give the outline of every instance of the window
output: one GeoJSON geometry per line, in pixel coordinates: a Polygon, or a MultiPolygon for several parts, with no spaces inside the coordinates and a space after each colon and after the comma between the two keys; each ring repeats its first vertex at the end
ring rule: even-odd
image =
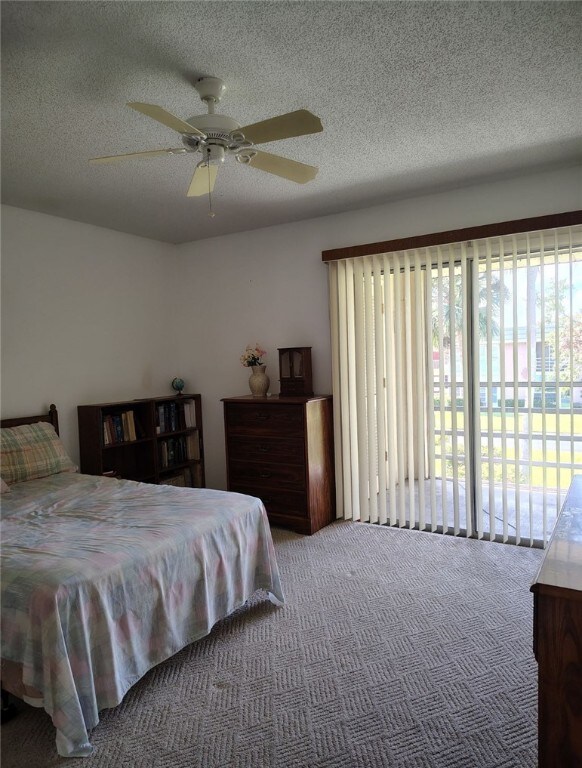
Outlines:
{"type": "Polygon", "coordinates": [[[547,343],[543,344],[539,340],[536,343],[536,373],[542,373],[542,367],[545,373],[554,371],[556,363],[554,350],[553,346],[547,343]]]}

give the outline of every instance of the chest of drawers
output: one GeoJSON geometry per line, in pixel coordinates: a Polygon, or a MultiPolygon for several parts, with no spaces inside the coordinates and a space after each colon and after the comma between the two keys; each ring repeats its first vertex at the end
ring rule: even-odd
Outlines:
{"type": "Polygon", "coordinates": [[[253,495],[262,499],[271,523],[305,534],[312,534],[335,519],[335,501],[332,396],[298,396],[259,398],[244,396],[223,399],[225,424],[228,490],[253,495]]]}
{"type": "Polygon", "coordinates": [[[574,768],[582,766],[582,502],[582,474],[573,477],[567,496],[557,520],[544,560],[531,589],[534,594],[534,651],[538,666],[538,768],[574,768]]]}

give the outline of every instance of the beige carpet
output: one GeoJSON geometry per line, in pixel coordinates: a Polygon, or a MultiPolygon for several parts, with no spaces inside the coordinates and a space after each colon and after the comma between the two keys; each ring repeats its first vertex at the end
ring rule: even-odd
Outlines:
{"type": "Polygon", "coordinates": [[[189,647],[146,675],[114,710],[105,711],[92,735],[95,755],[81,760],[57,757],[52,724],[46,713],[22,705],[18,718],[2,726],[2,768],[33,768],[44,766],[99,768],[534,768],[536,764],[536,666],[532,651],[532,599],[529,588],[543,556],[542,551],[339,521],[309,538],[277,529],[273,530],[287,603],[280,609],[261,599],[216,626],[210,636],[189,647]]]}

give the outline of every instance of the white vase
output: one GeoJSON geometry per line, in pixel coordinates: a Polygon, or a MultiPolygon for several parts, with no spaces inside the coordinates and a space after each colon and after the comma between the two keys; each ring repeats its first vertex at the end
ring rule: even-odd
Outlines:
{"type": "Polygon", "coordinates": [[[270,378],[265,374],[266,365],[256,365],[254,366],[250,366],[252,372],[249,378],[249,385],[251,393],[255,397],[265,397],[268,391],[270,383],[270,378]]]}

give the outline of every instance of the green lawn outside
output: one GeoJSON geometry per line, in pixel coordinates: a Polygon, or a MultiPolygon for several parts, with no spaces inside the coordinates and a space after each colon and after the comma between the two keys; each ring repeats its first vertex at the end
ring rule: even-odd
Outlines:
{"type": "MultiPolygon", "coordinates": [[[[582,436],[582,413],[578,410],[571,413],[545,413],[545,435],[552,437],[557,433],[557,426],[559,422],[560,438],[566,440],[568,435],[582,436]]],[[[502,432],[502,426],[505,421],[505,431],[512,434],[515,430],[515,417],[513,411],[506,411],[504,421],[501,414],[497,410],[492,414],[491,423],[487,412],[482,410],[480,414],[480,424],[482,432],[488,431],[490,427],[493,432],[502,432]]],[[[526,411],[518,414],[518,432],[531,432],[541,437],[543,426],[543,413],[532,413],[530,417],[526,411]],[[531,419],[531,424],[528,428],[528,419],[531,419]]],[[[444,414],[445,420],[444,425],[446,430],[452,429],[452,412],[448,409],[444,414]]],[[[460,409],[456,415],[456,424],[459,431],[464,428],[464,413],[460,409]]],[[[435,432],[440,431],[440,412],[435,410],[435,432]]]]}
{"type": "MultiPolygon", "coordinates": [[[[529,439],[519,439],[518,454],[520,462],[527,462],[518,468],[508,463],[504,469],[508,483],[517,482],[538,488],[555,489],[564,489],[568,487],[575,472],[582,472],[582,442],[574,442],[574,457],[569,446],[558,453],[555,443],[557,419],[557,414],[545,414],[546,449],[545,454],[545,482],[543,466],[530,466],[529,462],[541,465],[544,461],[544,450],[534,443],[528,455],[529,439]],[[578,465],[577,469],[547,466],[558,463],[558,458],[561,463],[578,465]]],[[[481,412],[481,430],[482,476],[487,482],[490,468],[496,483],[503,480],[503,457],[510,463],[516,459],[514,428],[515,420],[513,413],[505,417],[506,437],[504,446],[501,436],[494,436],[492,462],[489,461],[488,431],[501,433],[503,421],[500,413],[495,413],[489,423],[488,414],[481,412]]],[[[582,413],[574,413],[574,418],[569,414],[559,414],[560,440],[568,442],[571,436],[582,436],[582,413]]],[[[519,415],[519,432],[527,434],[531,433],[534,441],[541,441],[543,421],[541,413],[531,414],[532,428],[527,427],[528,413],[519,415]]],[[[462,479],[465,475],[464,460],[463,413],[457,414],[456,425],[459,433],[456,441],[457,457],[457,475],[462,479]]],[[[441,428],[440,413],[436,412],[435,419],[436,472],[443,474],[441,443],[441,428]]],[[[452,452],[453,448],[453,436],[449,433],[445,438],[445,451],[446,455],[444,473],[448,478],[453,476],[452,452]]],[[[445,411],[443,428],[450,433],[453,421],[451,411],[445,411]]]]}

